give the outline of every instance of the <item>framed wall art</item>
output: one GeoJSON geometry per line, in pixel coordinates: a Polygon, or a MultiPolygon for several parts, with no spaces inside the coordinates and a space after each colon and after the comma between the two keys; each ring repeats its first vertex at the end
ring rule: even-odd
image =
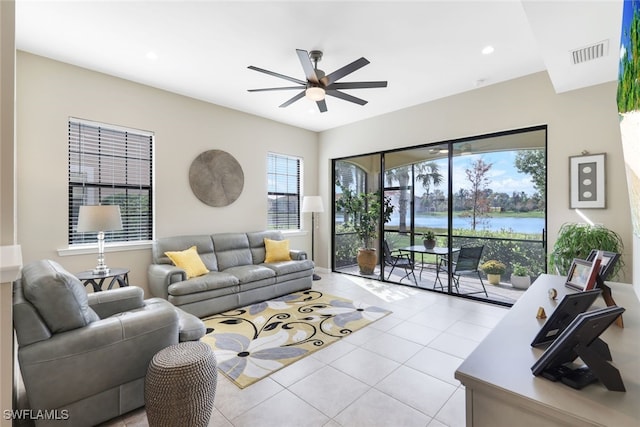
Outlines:
{"type": "Polygon", "coordinates": [[[570,157],[570,208],[606,208],[605,180],[605,160],[606,154],[601,154],[574,156],[570,157]]]}

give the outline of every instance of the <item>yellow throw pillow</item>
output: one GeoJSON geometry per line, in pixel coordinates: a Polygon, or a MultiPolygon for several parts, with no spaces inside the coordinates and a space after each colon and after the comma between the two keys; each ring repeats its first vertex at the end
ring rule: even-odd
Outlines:
{"type": "Polygon", "coordinates": [[[209,271],[204,264],[197,252],[196,246],[193,246],[188,249],[183,251],[165,252],[165,255],[170,258],[175,265],[185,270],[188,279],[194,277],[200,276],[208,273],[209,271]]]}
{"type": "Polygon", "coordinates": [[[267,263],[283,261],[287,261],[291,260],[289,246],[289,240],[284,240],[278,241],[265,238],[264,240],[266,253],[265,258],[265,262],[267,263]]]}

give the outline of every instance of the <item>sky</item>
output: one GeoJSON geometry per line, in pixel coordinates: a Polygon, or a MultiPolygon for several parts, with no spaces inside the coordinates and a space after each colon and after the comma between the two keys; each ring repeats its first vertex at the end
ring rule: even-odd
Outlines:
{"type": "MultiPolygon", "coordinates": [[[[524,191],[527,195],[532,195],[536,192],[530,175],[521,173],[516,169],[514,164],[516,155],[516,151],[505,151],[461,156],[454,157],[453,183],[453,189],[455,194],[460,188],[470,189],[470,184],[466,176],[465,169],[472,167],[473,162],[481,158],[487,163],[493,164],[488,174],[490,180],[488,187],[494,190],[494,192],[506,193],[510,195],[514,192],[520,192],[524,191]]],[[[440,171],[446,171],[446,159],[443,159],[440,171]]],[[[446,183],[443,182],[438,188],[446,192],[446,183]]],[[[421,194],[418,189],[417,194],[421,194]]]]}

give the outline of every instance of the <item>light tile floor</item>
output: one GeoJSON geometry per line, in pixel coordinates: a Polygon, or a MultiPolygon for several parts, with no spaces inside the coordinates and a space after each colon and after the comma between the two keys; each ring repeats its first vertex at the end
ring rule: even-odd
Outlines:
{"type": "MultiPolygon", "coordinates": [[[[276,426],[281,427],[344,426],[384,426],[465,427],[465,404],[464,387],[454,377],[454,371],[507,312],[506,308],[413,288],[384,283],[354,276],[327,273],[313,283],[313,288],[331,294],[387,308],[392,314],[242,390],[219,374],[214,408],[209,427],[276,426]]],[[[143,408],[104,424],[108,426],[148,426],[146,415],[143,408]]]]}

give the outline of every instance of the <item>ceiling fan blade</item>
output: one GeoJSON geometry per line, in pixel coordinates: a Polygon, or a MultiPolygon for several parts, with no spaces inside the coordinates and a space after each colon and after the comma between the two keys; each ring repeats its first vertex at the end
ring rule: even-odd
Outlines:
{"type": "Polygon", "coordinates": [[[323,112],[327,112],[327,107],[326,102],[323,98],[323,100],[316,101],[317,104],[320,112],[323,113],[323,112]]]}
{"type": "Polygon", "coordinates": [[[326,90],[326,94],[332,96],[351,102],[361,105],[365,105],[368,101],[356,97],[336,90],[326,90]]]}
{"type": "Polygon", "coordinates": [[[367,82],[340,82],[334,83],[328,86],[327,89],[350,89],[373,88],[380,88],[387,87],[387,81],[371,81],[367,82]]]}
{"type": "Polygon", "coordinates": [[[296,51],[306,76],[307,80],[313,83],[318,84],[319,82],[312,63],[308,52],[300,49],[296,49],[296,51]]]}
{"type": "Polygon", "coordinates": [[[273,76],[281,78],[296,83],[303,85],[307,85],[307,82],[291,77],[281,74],[253,66],[248,66],[249,69],[264,73],[273,76]]]}
{"type": "Polygon", "coordinates": [[[268,88],[252,89],[248,89],[248,92],[257,92],[268,91],[285,90],[289,90],[298,89],[296,90],[304,89],[304,87],[298,86],[291,86],[289,87],[276,87],[268,88]]]}
{"type": "Polygon", "coordinates": [[[305,96],[305,92],[304,90],[302,91],[290,99],[279,106],[281,108],[282,108],[286,107],[300,99],[305,96]]]}
{"type": "Polygon", "coordinates": [[[368,60],[363,57],[329,74],[322,79],[326,86],[327,86],[335,82],[341,78],[361,68],[370,63],[368,60]]]}

